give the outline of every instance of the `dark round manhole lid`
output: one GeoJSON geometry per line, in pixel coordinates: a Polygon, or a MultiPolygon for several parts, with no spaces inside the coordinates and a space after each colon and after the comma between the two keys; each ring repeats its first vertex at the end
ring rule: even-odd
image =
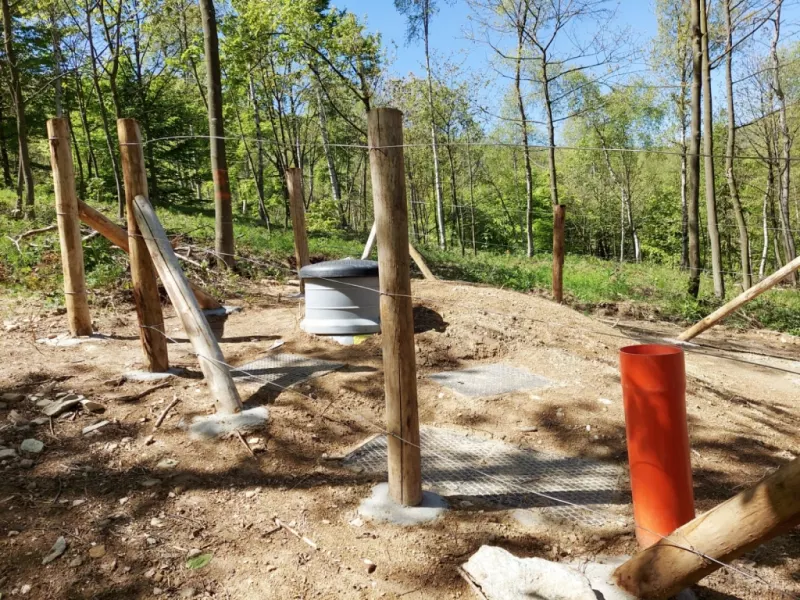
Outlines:
{"type": "Polygon", "coordinates": [[[301,279],[320,278],[373,277],[378,276],[378,262],[374,261],[357,259],[341,259],[343,260],[326,261],[304,266],[300,271],[300,275],[301,279]]]}

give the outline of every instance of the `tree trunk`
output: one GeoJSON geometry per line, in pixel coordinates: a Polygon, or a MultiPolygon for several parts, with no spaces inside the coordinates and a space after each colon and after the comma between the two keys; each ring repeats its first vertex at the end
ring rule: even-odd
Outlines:
{"type": "Polygon", "coordinates": [[[738,186],[734,171],[734,155],[736,144],[735,107],[734,103],[732,73],[733,35],[731,0],[725,0],[726,46],[726,80],[727,102],[727,135],[725,164],[727,181],[733,209],[739,233],[740,261],[742,273],[742,284],[744,289],[749,289],[752,285],[750,254],[750,246],[746,222],[739,195],[738,186]]]}
{"type": "Polygon", "coordinates": [[[693,70],[691,101],[691,125],[688,151],[687,204],[688,237],[689,253],[689,273],[688,293],[694,297],[698,296],[700,284],[700,271],[701,267],[700,256],[699,223],[700,143],[701,109],[702,77],[702,38],[700,26],[700,3],[704,0],[690,0],[692,40],[692,62],[693,70]]]}
{"type": "MultiPolygon", "coordinates": [[[[686,129],[686,113],[685,90],[682,86],[680,93],[681,95],[678,104],[680,128],[680,145],[681,159],[680,174],[681,208],[681,268],[685,270],[688,266],[688,217],[687,194],[687,160],[686,129]]],[[[685,79],[682,79],[682,83],[685,83],[685,79]]]]}
{"type": "Polygon", "coordinates": [[[83,161],[79,149],[77,137],[73,128],[69,109],[66,114],[73,149],[74,157],[77,163],[78,169],[78,188],[79,198],[85,198],[86,190],[86,185],[83,165],[83,161]]]}
{"type": "Polygon", "coordinates": [[[11,174],[11,167],[8,152],[5,128],[5,118],[2,103],[2,97],[0,97],[0,161],[2,164],[3,178],[4,186],[10,188],[13,186],[13,182],[11,174]]]}
{"type": "Polygon", "coordinates": [[[213,0],[199,0],[203,28],[205,56],[207,74],[208,106],[211,165],[214,184],[215,200],[215,245],[218,265],[231,268],[235,265],[234,254],[234,243],[231,196],[229,183],[224,133],[221,74],[216,17],[213,0]]]}
{"type": "Polygon", "coordinates": [[[548,160],[550,183],[551,204],[554,206],[559,205],[557,181],[557,174],[555,156],[555,137],[552,106],[552,102],[550,97],[549,82],[547,59],[543,56],[542,61],[542,78],[547,120],[548,148],[548,160]]]}
{"type": "Polygon", "coordinates": [[[255,128],[257,144],[257,157],[255,173],[254,174],[259,201],[258,209],[260,218],[270,233],[270,221],[264,198],[264,161],[263,140],[262,136],[260,107],[256,90],[254,78],[251,71],[249,74],[249,93],[251,102],[253,107],[255,128]]]}
{"type": "Polygon", "coordinates": [[[475,220],[474,180],[471,147],[469,141],[467,147],[468,159],[469,189],[470,199],[471,232],[471,242],[473,255],[477,257],[475,220]]]}
{"type": "Polygon", "coordinates": [[[436,218],[439,246],[443,251],[447,248],[443,197],[438,150],[438,144],[435,120],[435,110],[433,93],[432,76],[430,64],[429,39],[430,0],[423,0],[425,5],[423,19],[425,55],[427,76],[429,108],[433,159],[435,188],[436,212],[436,218]]]}
{"type": "Polygon", "coordinates": [[[336,170],[329,142],[327,127],[327,120],[320,87],[321,83],[316,86],[321,137],[323,144],[323,150],[328,168],[332,194],[333,198],[338,210],[340,219],[340,225],[344,228],[348,227],[346,216],[343,209],[341,197],[341,189],[336,170]]]}
{"type": "Polygon", "coordinates": [[[769,249],[769,225],[768,217],[774,183],[774,173],[771,161],[768,162],[767,184],[763,199],[762,216],[762,236],[763,240],[761,256],[759,267],[759,280],[764,277],[769,249]]]}
{"type": "MultiPolygon", "coordinates": [[[[87,0],[85,7],[87,38],[89,49],[93,85],[98,102],[102,125],[107,145],[109,155],[115,180],[118,205],[118,217],[122,219],[125,214],[125,203],[116,152],[109,125],[107,111],[104,102],[102,91],[100,85],[100,76],[97,63],[98,59],[95,49],[93,38],[91,8],[87,0]]],[[[96,171],[96,176],[99,176],[99,171],[96,171]]]]}
{"type": "Polygon", "coordinates": [[[2,4],[5,57],[8,68],[10,89],[12,100],[16,115],[19,150],[19,161],[20,169],[24,183],[24,211],[31,217],[34,212],[34,183],[29,152],[27,126],[24,100],[13,39],[13,26],[9,0],[2,0],[2,4]]]}
{"type": "MultiPolygon", "coordinates": [[[[782,88],[781,79],[780,62],[777,48],[780,36],[780,24],[782,0],[775,0],[776,8],[774,17],[775,31],[771,46],[771,55],[773,66],[773,90],[778,102],[778,116],[781,139],[779,173],[780,177],[779,198],[779,211],[786,263],[792,261],[796,255],[796,250],[791,227],[789,208],[791,149],[791,137],[788,125],[785,96],[782,88]]],[[[797,284],[797,273],[793,272],[790,278],[793,283],[797,284]]]]}
{"type": "Polygon", "coordinates": [[[88,122],[87,111],[87,103],[83,91],[82,80],[80,74],[76,72],[74,79],[75,81],[76,97],[78,101],[78,109],[81,122],[82,128],[86,137],[87,151],[87,178],[91,179],[93,172],[98,175],[97,162],[91,135],[91,130],[88,122]]]}
{"type": "Polygon", "coordinates": [[[53,76],[55,115],[59,118],[63,116],[62,98],[63,94],[63,86],[61,66],[62,57],[60,43],[60,37],[55,6],[50,8],[51,26],[51,32],[53,52],[53,76]]]}
{"type": "Polygon", "coordinates": [[[706,0],[700,0],[702,46],[701,50],[702,56],[701,66],[705,91],[703,95],[703,138],[705,177],[705,188],[707,221],[714,287],[714,293],[717,298],[724,298],[725,294],[719,231],[715,188],[713,126],[713,106],[709,46],[708,20],[706,10],[706,0]]]}
{"type": "Polygon", "coordinates": [[[531,163],[529,154],[528,125],[521,88],[521,74],[523,43],[523,35],[526,25],[528,10],[523,10],[517,21],[517,51],[515,73],[515,87],[517,103],[520,116],[526,181],[526,231],[527,257],[532,257],[534,252],[533,232],[532,230],[533,188],[531,163]]]}

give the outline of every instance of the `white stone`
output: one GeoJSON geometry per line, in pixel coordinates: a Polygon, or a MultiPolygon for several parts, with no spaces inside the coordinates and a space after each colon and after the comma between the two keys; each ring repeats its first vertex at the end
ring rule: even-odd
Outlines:
{"type": "Polygon", "coordinates": [[[479,586],[488,600],[529,600],[533,598],[541,600],[597,600],[596,596],[587,577],[567,565],[552,562],[539,558],[518,558],[502,548],[482,545],[479,550],[462,566],[464,570],[479,586]]]}
{"type": "Polygon", "coordinates": [[[222,435],[236,431],[246,431],[261,427],[269,418],[268,408],[264,406],[254,407],[235,414],[217,414],[201,417],[195,417],[189,428],[189,438],[200,440],[209,440],[218,438],[222,435]]]}
{"type": "Polygon", "coordinates": [[[23,440],[20,446],[20,450],[28,453],[37,454],[41,452],[44,447],[44,443],[38,440],[32,438],[23,440]]]}

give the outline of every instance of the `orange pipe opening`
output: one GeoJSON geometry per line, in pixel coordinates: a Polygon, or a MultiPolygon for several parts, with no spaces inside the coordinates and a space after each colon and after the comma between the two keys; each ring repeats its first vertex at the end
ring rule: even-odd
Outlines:
{"type": "Polygon", "coordinates": [[[619,351],[630,475],[637,539],[643,549],[661,540],[658,534],[665,536],[695,517],[685,397],[686,384],[684,354],[682,348],[666,345],[645,344],[624,347],[619,351]]]}

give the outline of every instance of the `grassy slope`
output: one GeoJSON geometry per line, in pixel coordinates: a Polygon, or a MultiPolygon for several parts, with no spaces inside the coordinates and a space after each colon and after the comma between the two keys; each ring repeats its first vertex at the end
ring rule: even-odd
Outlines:
{"type": "MultiPolygon", "coordinates": [[[[685,295],[687,275],[675,269],[655,264],[622,264],[579,256],[567,256],[564,283],[569,303],[587,311],[604,305],[624,303],[633,314],[648,315],[667,320],[693,321],[713,310],[719,303],[710,297],[711,281],[704,273],[701,289],[703,293],[698,301],[685,295]]],[[[51,200],[40,201],[35,222],[9,219],[14,197],[7,192],[0,192],[0,291],[6,294],[37,294],[52,306],[62,305],[60,260],[56,233],[52,232],[23,240],[21,255],[7,237],[54,223],[55,216],[51,200]]],[[[550,284],[550,256],[541,254],[532,259],[482,252],[477,257],[425,248],[425,253],[434,272],[443,278],[467,280],[524,291],[529,290],[546,294],[550,284]]],[[[236,217],[237,253],[242,255],[240,274],[217,277],[211,281],[208,272],[200,274],[211,290],[229,296],[237,292],[240,277],[255,278],[292,276],[287,264],[293,253],[291,233],[276,227],[271,236],[254,218],[236,217]]],[[[729,324],[763,327],[800,334],[800,291],[780,289],[768,292],[729,320],[729,324]]],[[[127,260],[103,238],[96,237],[84,245],[88,288],[95,290],[120,289],[120,282],[126,282],[127,260]]],[[[213,249],[213,216],[210,210],[199,211],[182,207],[159,208],[158,212],[168,232],[184,234],[179,243],[213,249]]],[[[320,259],[360,255],[363,242],[359,239],[315,236],[309,240],[311,255],[320,259]]],[[[211,262],[211,257],[193,249],[193,260],[211,262]]],[[[728,280],[731,295],[737,293],[738,287],[734,280],[728,280]]]]}

